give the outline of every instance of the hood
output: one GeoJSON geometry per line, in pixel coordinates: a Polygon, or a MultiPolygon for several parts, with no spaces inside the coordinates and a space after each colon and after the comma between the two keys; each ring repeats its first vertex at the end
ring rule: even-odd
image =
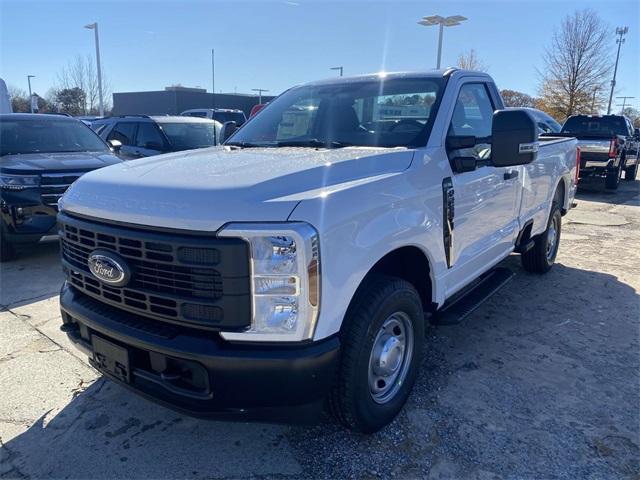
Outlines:
{"type": "Polygon", "coordinates": [[[88,171],[122,162],[119,158],[112,154],[107,152],[75,152],[73,153],[40,153],[7,155],[0,157],[0,169],[3,173],[22,174],[32,174],[58,172],[81,172],[88,171]]]}
{"type": "Polygon", "coordinates": [[[414,152],[403,148],[392,149],[353,147],[338,149],[286,148],[262,148],[230,149],[226,147],[214,147],[188,152],[180,152],[127,162],[86,174],[71,186],[59,204],[66,211],[94,217],[135,224],[200,231],[216,231],[227,222],[254,221],[285,221],[299,201],[321,194],[326,189],[347,188],[352,182],[402,171],[409,167],[414,152]]]}

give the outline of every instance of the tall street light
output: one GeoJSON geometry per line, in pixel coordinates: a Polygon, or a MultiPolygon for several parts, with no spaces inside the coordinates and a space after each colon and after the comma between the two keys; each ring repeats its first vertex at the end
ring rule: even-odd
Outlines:
{"type": "Polygon", "coordinates": [[[339,66],[335,67],[331,67],[330,70],[339,70],[339,76],[342,77],[343,75],[343,66],[339,66]]]}
{"type": "Polygon", "coordinates": [[[437,58],[437,69],[440,69],[441,65],[442,42],[443,36],[443,31],[444,27],[450,27],[459,25],[468,18],[459,15],[444,17],[436,15],[422,17],[424,18],[416,23],[425,26],[430,26],[439,25],[439,34],[437,58]]]}
{"type": "Polygon", "coordinates": [[[32,94],[31,83],[31,78],[35,78],[35,75],[27,75],[28,81],[29,94],[30,112],[33,113],[34,113],[33,104],[32,94]]]}
{"type": "Polygon", "coordinates": [[[623,27],[616,27],[616,34],[620,38],[616,39],[616,43],[618,44],[616,60],[614,69],[614,73],[613,78],[611,82],[611,89],[610,94],[607,111],[608,116],[611,112],[611,106],[615,87],[616,83],[616,77],[621,45],[625,42],[624,37],[628,31],[628,27],[627,26],[623,27]]]}
{"type": "Polygon", "coordinates": [[[258,92],[259,96],[259,104],[262,104],[262,93],[264,92],[268,92],[269,90],[267,89],[255,88],[250,90],[258,92]]]}
{"type": "Polygon", "coordinates": [[[212,47],[211,52],[211,57],[212,77],[212,108],[215,109],[215,63],[214,50],[212,47]]]}
{"type": "Polygon", "coordinates": [[[97,67],[98,84],[99,96],[99,113],[101,117],[104,117],[104,108],[103,95],[102,82],[101,67],[99,45],[99,39],[98,26],[97,21],[93,23],[84,26],[84,28],[94,30],[95,38],[96,57],[97,67]]]}

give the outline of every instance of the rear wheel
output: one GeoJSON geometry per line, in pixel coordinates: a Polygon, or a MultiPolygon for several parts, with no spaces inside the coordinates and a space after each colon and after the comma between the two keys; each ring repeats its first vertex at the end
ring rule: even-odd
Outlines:
{"type": "Polygon", "coordinates": [[[638,167],[638,161],[640,161],[640,160],[637,159],[635,164],[632,166],[626,168],[625,171],[625,180],[630,181],[635,180],[637,175],[638,167]]]}
{"type": "Polygon", "coordinates": [[[617,190],[619,186],[622,174],[623,169],[621,164],[615,170],[607,173],[605,179],[605,188],[612,190],[617,190]]]}
{"type": "Polygon", "coordinates": [[[546,230],[535,238],[533,248],[522,254],[521,259],[524,269],[533,273],[545,273],[551,269],[556,258],[559,246],[561,230],[561,214],[560,205],[554,201],[546,230]]]}
{"type": "Polygon", "coordinates": [[[416,378],[421,351],[424,341],[424,315],[419,295],[411,284],[401,279],[379,275],[374,275],[363,284],[345,318],[345,325],[341,334],[342,354],[338,375],[329,397],[329,407],[333,415],[348,428],[365,433],[375,432],[392,421],[405,404],[416,378]]]}

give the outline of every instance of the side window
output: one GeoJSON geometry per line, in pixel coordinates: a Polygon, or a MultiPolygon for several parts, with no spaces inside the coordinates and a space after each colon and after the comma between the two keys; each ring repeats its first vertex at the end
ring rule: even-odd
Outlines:
{"type": "Polygon", "coordinates": [[[157,150],[162,150],[164,147],[164,143],[163,138],[157,127],[154,123],[147,122],[145,123],[139,123],[136,138],[136,146],[143,148],[157,150]]]}
{"type": "Polygon", "coordinates": [[[133,145],[133,141],[135,134],[136,127],[136,123],[132,122],[121,122],[117,123],[109,134],[106,140],[110,140],[114,139],[120,141],[124,145],[133,145]]]}
{"type": "Polygon", "coordinates": [[[542,122],[538,122],[538,126],[540,133],[544,133],[546,134],[553,133],[553,129],[547,124],[541,121],[542,122]]]}
{"type": "Polygon", "coordinates": [[[485,85],[481,83],[468,83],[461,87],[454,109],[453,115],[449,129],[448,136],[474,136],[478,138],[491,137],[493,111],[494,109],[485,85]]]}

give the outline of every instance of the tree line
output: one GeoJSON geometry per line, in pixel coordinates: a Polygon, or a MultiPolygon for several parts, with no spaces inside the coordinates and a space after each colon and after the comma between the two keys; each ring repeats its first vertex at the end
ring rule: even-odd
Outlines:
{"type": "MultiPolygon", "coordinates": [[[[534,97],[523,92],[507,89],[501,91],[505,105],[511,107],[529,107],[543,110],[560,122],[574,114],[596,114],[606,108],[613,67],[612,45],[613,31],[592,9],[585,9],[566,16],[556,30],[544,52],[543,67],[538,73],[538,96],[534,97]]],[[[457,64],[460,68],[483,71],[489,68],[480,61],[475,51],[471,50],[460,54],[457,64]]],[[[640,113],[636,108],[626,107],[623,113],[633,121],[635,127],[640,128],[640,113]]]]}
{"type": "MultiPolygon", "coordinates": [[[[543,68],[537,72],[539,76],[537,98],[519,91],[507,89],[501,91],[506,106],[537,108],[546,112],[562,123],[571,114],[596,114],[605,109],[613,65],[611,50],[612,30],[592,9],[585,9],[566,16],[556,30],[544,52],[543,68]]],[[[99,93],[94,58],[78,55],[64,66],[57,76],[57,84],[43,97],[36,94],[39,112],[62,112],[74,115],[97,115],[99,93]]],[[[472,70],[487,71],[489,67],[480,60],[475,49],[459,54],[457,62],[458,67],[472,70]]],[[[30,112],[30,103],[27,92],[10,86],[9,90],[14,112],[30,112]]],[[[103,95],[106,111],[110,110],[111,86],[109,79],[103,75],[103,95]]],[[[623,113],[630,117],[636,127],[640,127],[640,111],[628,106],[623,113]]]]}
{"type": "MultiPolygon", "coordinates": [[[[55,86],[47,91],[43,97],[34,91],[39,113],[67,113],[75,116],[82,115],[99,115],[99,89],[95,61],[91,55],[77,55],[74,59],[68,62],[57,74],[55,86]]],[[[28,93],[24,90],[12,86],[8,87],[14,113],[30,112],[31,104],[28,93]]],[[[111,83],[103,72],[102,84],[103,97],[106,111],[110,111],[111,83]]]]}

